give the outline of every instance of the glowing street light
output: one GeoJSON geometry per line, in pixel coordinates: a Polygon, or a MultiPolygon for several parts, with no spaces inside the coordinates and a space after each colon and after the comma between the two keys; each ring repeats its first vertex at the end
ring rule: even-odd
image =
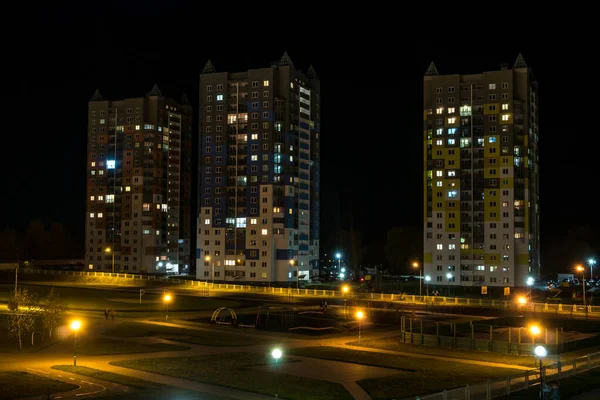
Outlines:
{"type": "Polygon", "coordinates": [[[347,318],[347,300],[346,296],[349,291],[349,287],[348,285],[344,285],[342,288],[342,292],[344,295],[344,318],[347,318]]]}
{"type": "Polygon", "coordinates": [[[341,253],[337,252],[339,253],[335,253],[337,254],[335,255],[338,260],[338,267],[341,271],[341,253]]]}
{"type": "Polygon", "coordinates": [[[545,347],[543,346],[536,346],[534,350],[534,355],[538,357],[539,358],[540,380],[540,393],[539,398],[544,398],[543,395],[543,370],[542,359],[547,356],[547,351],[545,347]]]}
{"type": "Polygon", "coordinates": [[[80,329],[81,327],[81,323],[79,320],[75,320],[71,322],[70,327],[71,329],[74,333],[74,359],[73,364],[75,368],[76,366],[76,356],[77,358],[76,345],[77,333],[80,329]]]}
{"type": "Polygon", "coordinates": [[[583,296],[583,303],[584,309],[586,306],[586,294],[585,277],[584,272],[585,270],[583,266],[581,265],[577,265],[576,268],[576,270],[582,274],[582,278],[583,296]]]}
{"type": "Polygon", "coordinates": [[[116,272],[115,271],[114,258],[114,253],[111,248],[112,247],[106,247],[104,250],[104,252],[108,254],[112,254],[112,273],[116,272]]]}
{"type": "Polygon", "coordinates": [[[412,263],[412,267],[415,268],[419,268],[419,296],[422,296],[422,271],[418,262],[416,261],[415,261],[412,263]]]}
{"type": "MultiPolygon", "coordinates": [[[[212,266],[212,283],[214,286],[214,278],[215,274],[214,267],[214,261],[213,259],[212,266]]],[[[211,261],[211,258],[208,254],[205,258],[206,263],[211,261]]]]}
{"type": "Polygon", "coordinates": [[[429,283],[431,280],[431,278],[428,274],[426,277],[425,275],[426,287],[426,295],[429,296],[428,285],[429,287],[429,283]]]}
{"type": "Polygon", "coordinates": [[[588,263],[590,266],[590,279],[593,280],[593,267],[596,263],[596,260],[594,258],[590,258],[588,259],[588,263]]]}
{"type": "Polygon", "coordinates": [[[362,319],[364,318],[364,314],[362,311],[358,311],[356,314],[356,318],[357,318],[359,322],[358,337],[358,343],[360,346],[361,334],[361,329],[362,319]]]}
{"type": "Polygon", "coordinates": [[[277,348],[273,350],[271,354],[275,361],[275,365],[276,385],[276,391],[275,396],[277,399],[278,395],[278,361],[282,356],[282,351],[277,348]]]}
{"type": "Polygon", "coordinates": [[[530,331],[533,336],[539,335],[541,333],[541,329],[537,325],[533,325],[530,327],[530,331]]]}
{"type": "Polygon", "coordinates": [[[522,296],[520,296],[517,300],[520,305],[523,305],[527,303],[527,301],[526,297],[522,296]]]}
{"type": "MultiPolygon", "coordinates": [[[[296,275],[297,291],[299,288],[299,273],[298,266],[296,263],[296,275]]],[[[294,259],[290,259],[289,263],[292,268],[293,268],[295,264],[295,260],[294,259]]]]}
{"type": "Polygon", "coordinates": [[[172,296],[169,294],[165,294],[163,297],[163,301],[166,305],[166,316],[165,320],[168,321],[169,304],[172,300],[172,296]]]}
{"type": "Polygon", "coordinates": [[[529,298],[530,302],[532,298],[531,295],[531,288],[535,281],[534,278],[530,277],[528,277],[526,282],[529,287],[529,298]]]}

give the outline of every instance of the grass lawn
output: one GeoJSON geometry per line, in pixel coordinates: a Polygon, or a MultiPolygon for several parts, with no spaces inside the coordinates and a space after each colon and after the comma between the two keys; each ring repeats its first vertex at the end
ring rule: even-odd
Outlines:
{"type": "MultiPolygon", "coordinates": [[[[421,345],[403,344],[400,337],[395,336],[386,338],[371,340],[361,340],[360,347],[374,348],[401,352],[441,356],[480,361],[495,362],[522,366],[533,367],[533,356],[522,356],[497,353],[483,352],[421,345]]],[[[349,345],[355,346],[359,349],[358,341],[346,343],[349,345]]],[[[549,358],[548,363],[554,363],[549,358]]]]}
{"type": "Polygon", "coordinates": [[[189,329],[150,324],[133,322],[125,322],[104,332],[105,335],[116,337],[135,337],[158,336],[171,340],[187,343],[210,346],[241,346],[263,344],[268,343],[268,339],[260,336],[241,335],[225,332],[218,328],[216,328],[212,331],[189,329]]]}
{"type": "MultiPolygon", "coordinates": [[[[76,287],[55,286],[55,290],[70,309],[102,311],[107,308],[117,310],[117,319],[120,312],[143,311],[165,312],[165,307],[162,301],[162,293],[147,293],[142,296],[142,304],[139,304],[139,288],[123,288],[122,290],[110,289],[103,290],[94,288],[76,287]]],[[[235,307],[240,304],[235,301],[224,299],[180,295],[175,297],[169,306],[169,313],[186,310],[214,310],[220,307],[235,307]]],[[[19,284],[19,286],[25,288],[29,291],[38,295],[43,302],[52,287],[48,285],[19,284]]],[[[7,303],[11,292],[14,288],[14,284],[0,284],[0,303],[7,303]]]]}
{"type": "Polygon", "coordinates": [[[366,365],[390,368],[400,370],[398,374],[390,377],[363,380],[356,382],[375,399],[390,399],[421,395],[485,381],[489,379],[498,379],[522,372],[521,371],[502,368],[496,368],[442,361],[423,359],[412,359],[395,355],[377,353],[323,346],[295,348],[289,350],[290,354],[301,356],[356,363],[366,365]]]}
{"type": "Polygon", "coordinates": [[[77,385],[70,384],[29,373],[17,371],[2,371],[0,374],[0,399],[12,399],[21,398],[39,395],[46,395],[78,389],[77,385]]]}
{"type": "Polygon", "coordinates": [[[190,347],[161,343],[156,343],[148,344],[129,341],[116,340],[101,338],[95,338],[93,339],[84,341],[80,344],[77,345],[77,352],[82,354],[91,355],[110,355],[121,354],[144,353],[170,351],[188,350],[190,347]]]}
{"type": "Polygon", "coordinates": [[[52,369],[64,371],[86,376],[138,389],[138,391],[117,396],[111,396],[110,399],[154,399],[175,398],[179,400],[195,399],[200,398],[208,400],[230,400],[227,398],[220,396],[177,389],[170,386],[123,375],[104,371],[82,366],[75,367],[70,365],[55,365],[52,369]]]}
{"type": "MultiPolygon", "coordinates": [[[[268,354],[263,355],[251,353],[224,353],[189,357],[128,360],[110,363],[119,366],[129,368],[206,383],[219,385],[273,396],[275,389],[275,375],[269,371],[253,368],[272,362],[268,354]]],[[[281,398],[300,400],[353,399],[341,384],[326,381],[279,373],[279,394],[281,398]]]]}

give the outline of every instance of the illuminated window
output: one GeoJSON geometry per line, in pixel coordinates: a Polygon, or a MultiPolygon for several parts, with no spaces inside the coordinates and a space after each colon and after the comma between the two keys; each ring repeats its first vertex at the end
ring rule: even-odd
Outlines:
{"type": "Polygon", "coordinates": [[[456,134],[457,128],[449,128],[448,130],[448,134],[451,135],[452,135],[456,134]]]}
{"type": "Polygon", "coordinates": [[[443,175],[443,171],[439,170],[436,171],[436,176],[438,177],[442,177],[443,175]]]}
{"type": "Polygon", "coordinates": [[[457,191],[448,191],[448,197],[451,198],[456,198],[457,196],[457,191]]]}
{"type": "Polygon", "coordinates": [[[114,203],[114,194],[109,194],[107,195],[106,196],[106,203],[114,203]]]}
{"type": "Polygon", "coordinates": [[[143,211],[150,211],[151,206],[150,203],[143,203],[143,211]]]}
{"type": "Polygon", "coordinates": [[[97,216],[98,218],[102,218],[103,217],[103,213],[98,213],[97,216]]]}
{"type": "Polygon", "coordinates": [[[167,212],[168,208],[168,205],[166,204],[162,204],[161,208],[163,212],[167,212]]]}
{"type": "Polygon", "coordinates": [[[488,143],[496,143],[497,139],[496,137],[492,136],[493,137],[489,137],[488,141],[490,142],[488,143]]]}
{"type": "Polygon", "coordinates": [[[443,109],[444,111],[443,107],[440,107],[436,109],[436,114],[443,114],[443,109]]]}
{"type": "Polygon", "coordinates": [[[442,181],[437,181],[436,184],[437,187],[441,187],[443,185],[442,181]]]}
{"type": "Polygon", "coordinates": [[[103,170],[99,170],[98,173],[99,175],[103,175],[104,173],[104,171],[103,170]]]}
{"type": "Polygon", "coordinates": [[[219,101],[223,101],[223,96],[222,94],[218,94],[216,97],[216,100],[219,101]]]}
{"type": "Polygon", "coordinates": [[[263,236],[268,234],[268,230],[267,229],[263,229],[262,228],[261,233],[263,236]]]}
{"type": "Polygon", "coordinates": [[[490,83],[489,86],[489,90],[495,90],[496,88],[496,84],[494,83],[490,83]]]}
{"type": "Polygon", "coordinates": [[[451,114],[455,113],[455,109],[454,107],[450,107],[449,109],[448,107],[448,114],[451,114]]]}
{"type": "Polygon", "coordinates": [[[126,192],[130,192],[131,191],[131,187],[130,186],[126,186],[125,189],[126,192]]]}
{"type": "Polygon", "coordinates": [[[439,139],[441,140],[436,140],[436,145],[440,146],[443,145],[443,140],[439,139]]]}
{"type": "Polygon", "coordinates": [[[450,177],[454,177],[456,175],[456,171],[452,170],[450,171],[448,171],[448,176],[450,177]]]}
{"type": "Polygon", "coordinates": [[[436,250],[443,250],[443,244],[437,244],[436,248],[438,249],[436,250]]]}
{"type": "Polygon", "coordinates": [[[448,247],[449,250],[456,250],[456,245],[454,244],[449,244],[448,247]]]}
{"type": "Polygon", "coordinates": [[[508,110],[509,106],[509,104],[505,103],[503,104],[502,105],[502,110],[508,110]]]}
{"type": "Polygon", "coordinates": [[[135,128],[135,130],[140,130],[140,125],[136,125],[135,128]]]}
{"type": "Polygon", "coordinates": [[[96,162],[94,161],[91,162],[91,167],[95,167],[96,166],[96,162]]]}
{"type": "Polygon", "coordinates": [[[94,218],[95,214],[94,213],[90,213],[89,217],[90,215],[90,218],[94,218]]]}
{"type": "Polygon", "coordinates": [[[264,80],[263,82],[263,86],[268,87],[270,83],[269,80],[264,80]]]}
{"type": "Polygon", "coordinates": [[[456,119],[455,117],[451,117],[447,119],[448,124],[452,124],[456,123],[456,119]]]}
{"type": "Polygon", "coordinates": [[[208,218],[204,220],[204,224],[206,225],[210,225],[210,218],[209,220],[208,218]]]}
{"type": "Polygon", "coordinates": [[[255,218],[253,218],[250,220],[250,224],[254,225],[257,224],[257,219],[255,218]]]}
{"type": "Polygon", "coordinates": [[[94,201],[95,200],[95,196],[90,196],[90,201],[94,201]]]}
{"type": "Polygon", "coordinates": [[[443,135],[443,128],[440,128],[436,129],[436,134],[439,135],[443,135]]]}
{"type": "Polygon", "coordinates": [[[508,121],[509,119],[509,115],[507,114],[503,114],[502,117],[502,121],[508,121]]]}
{"type": "Polygon", "coordinates": [[[453,138],[449,139],[448,140],[448,145],[454,145],[455,143],[455,139],[453,138]]]}
{"type": "Polygon", "coordinates": [[[98,201],[103,201],[104,200],[104,196],[103,195],[99,195],[98,197],[98,201]]]}

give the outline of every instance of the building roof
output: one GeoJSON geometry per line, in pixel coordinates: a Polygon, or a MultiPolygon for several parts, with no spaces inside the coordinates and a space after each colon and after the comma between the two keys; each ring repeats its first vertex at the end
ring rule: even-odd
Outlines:
{"type": "Polygon", "coordinates": [[[313,66],[311,65],[310,65],[307,73],[307,77],[310,79],[314,79],[319,80],[318,76],[313,66]]]}
{"type": "Polygon", "coordinates": [[[279,61],[278,64],[279,67],[288,66],[294,67],[294,65],[289,56],[286,50],[283,55],[279,61]]]}
{"type": "Polygon", "coordinates": [[[90,99],[90,101],[103,101],[104,99],[98,89],[96,89],[96,90],[90,99]]]}
{"type": "Polygon", "coordinates": [[[425,76],[435,76],[439,75],[439,73],[433,61],[432,61],[429,66],[425,73],[425,76]]]}
{"type": "Polygon", "coordinates": [[[520,68],[527,68],[527,65],[522,54],[520,52],[513,66],[513,69],[520,68]]]}
{"type": "Polygon", "coordinates": [[[206,74],[213,73],[217,72],[216,69],[212,63],[210,59],[209,59],[206,64],[202,71],[202,74],[206,74]]]}
{"type": "Polygon", "coordinates": [[[191,105],[191,103],[187,95],[184,93],[182,96],[180,101],[181,105],[191,105]]]}

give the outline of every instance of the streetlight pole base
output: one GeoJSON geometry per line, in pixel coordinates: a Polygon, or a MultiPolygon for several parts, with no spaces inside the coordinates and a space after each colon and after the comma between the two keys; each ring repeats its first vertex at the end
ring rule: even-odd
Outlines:
{"type": "Polygon", "coordinates": [[[76,359],[77,361],[76,356],[74,356],[73,363],[74,367],[76,367],[76,359]]]}

